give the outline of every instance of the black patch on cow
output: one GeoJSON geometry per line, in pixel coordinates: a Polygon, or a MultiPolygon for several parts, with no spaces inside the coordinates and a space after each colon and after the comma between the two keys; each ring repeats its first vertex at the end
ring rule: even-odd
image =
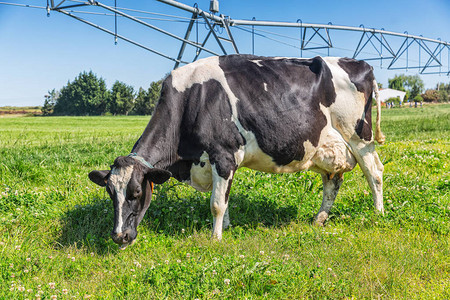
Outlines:
{"type": "Polygon", "coordinates": [[[178,148],[178,155],[183,159],[191,160],[195,159],[198,160],[204,151],[209,154],[210,163],[215,165],[218,175],[224,178],[228,178],[231,171],[235,169],[235,164],[234,154],[245,141],[232,119],[232,111],[230,102],[224,89],[218,81],[212,79],[201,84],[193,84],[192,87],[184,91],[184,112],[180,129],[180,142],[178,148]]]}
{"type": "Polygon", "coordinates": [[[113,167],[120,168],[127,167],[125,166],[135,165],[136,160],[132,158],[127,156],[120,156],[116,158],[113,164],[113,167]]]}
{"type": "Polygon", "coordinates": [[[305,154],[303,143],[308,140],[317,147],[322,129],[326,126],[327,121],[325,116],[320,109],[320,104],[329,107],[335,100],[336,96],[330,70],[322,58],[304,59],[285,58],[279,59],[246,55],[231,55],[220,57],[220,66],[224,72],[228,83],[232,91],[239,100],[237,104],[239,121],[246,130],[253,132],[262,151],[272,157],[275,163],[279,165],[286,165],[295,160],[302,160],[305,154]]]}
{"type": "Polygon", "coordinates": [[[374,80],[373,69],[370,65],[363,61],[360,61],[348,58],[339,58],[338,64],[348,75],[351,81],[356,87],[359,92],[364,93],[365,101],[364,116],[358,120],[355,126],[355,130],[359,137],[367,141],[372,140],[372,123],[371,114],[372,104],[373,82],[374,80]]]}
{"type": "Polygon", "coordinates": [[[205,162],[201,162],[200,165],[201,169],[202,168],[205,166],[205,162]]]}

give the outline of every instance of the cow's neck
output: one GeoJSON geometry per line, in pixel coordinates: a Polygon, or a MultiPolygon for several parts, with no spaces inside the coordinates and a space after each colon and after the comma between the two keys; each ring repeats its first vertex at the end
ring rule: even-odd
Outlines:
{"type": "Polygon", "coordinates": [[[179,125],[181,118],[181,110],[174,105],[166,102],[169,101],[160,101],[156,108],[154,113],[151,119],[140,138],[133,148],[132,152],[136,153],[157,168],[167,169],[177,161],[178,159],[177,151],[179,142],[179,125]]]}

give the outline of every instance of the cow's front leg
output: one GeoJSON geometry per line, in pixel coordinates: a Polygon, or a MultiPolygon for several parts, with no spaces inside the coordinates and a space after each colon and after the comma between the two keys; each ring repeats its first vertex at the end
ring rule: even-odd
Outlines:
{"type": "Polygon", "coordinates": [[[322,175],[323,185],[323,199],[321,207],[318,213],[315,218],[315,224],[321,226],[322,226],[328,217],[329,212],[334,202],[340,187],[343,181],[342,174],[336,174],[334,177],[330,178],[330,175],[322,175]]]}
{"type": "Polygon", "coordinates": [[[224,178],[219,176],[214,166],[212,171],[213,177],[213,186],[210,204],[213,217],[213,226],[212,237],[221,240],[222,236],[222,232],[223,228],[229,227],[228,206],[228,200],[233,176],[234,172],[230,172],[229,178],[224,178]]]}

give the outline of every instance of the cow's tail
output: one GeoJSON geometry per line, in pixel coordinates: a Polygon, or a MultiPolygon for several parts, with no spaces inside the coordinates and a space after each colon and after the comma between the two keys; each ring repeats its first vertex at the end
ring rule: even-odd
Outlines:
{"type": "Polygon", "coordinates": [[[373,89],[375,96],[377,111],[376,122],[375,139],[378,143],[383,144],[385,141],[385,136],[381,131],[381,105],[379,97],[379,91],[377,82],[374,79],[373,84],[373,89]]]}

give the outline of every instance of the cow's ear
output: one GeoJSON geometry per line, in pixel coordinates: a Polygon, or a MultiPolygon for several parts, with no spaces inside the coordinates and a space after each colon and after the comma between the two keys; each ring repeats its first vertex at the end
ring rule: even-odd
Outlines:
{"type": "Polygon", "coordinates": [[[168,171],[162,169],[152,168],[153,169],[148,169],[148,171],[146,174],[146,178],[150,181],[157,184],[161,184],[167,181],[172,175],[172,173],[168,171]]]}
{"type": "Polygon", "coordinates": [[[94,170],[89,173],[88,176],[91,181],[101,186],[106,186],[108,178],[110,171],[108,170],[94,170]]]}

